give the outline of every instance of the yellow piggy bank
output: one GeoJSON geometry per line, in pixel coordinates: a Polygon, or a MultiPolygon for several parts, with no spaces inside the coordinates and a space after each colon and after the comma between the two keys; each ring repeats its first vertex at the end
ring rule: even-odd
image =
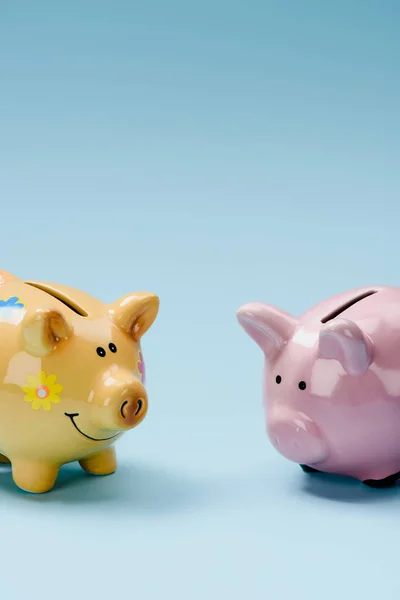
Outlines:
{"type": "Polygon", "coordinates": [[[0,270],[0,462],[11,462],[13,480],[18,487],[31,493],[42,493],[53,489],[60,467],[76,460],[86,472],[99,475],[111,474],[117,467],[114,444],[125,432],[139,424],[147,413],[148,401],[144,383],[145,372],[140,342],[143,335],[153,323],[158,313],[159,301],[155,294],[140,292],[125,296],[108,306],[85,293],[62,285],[27,281],[0,270]]]}

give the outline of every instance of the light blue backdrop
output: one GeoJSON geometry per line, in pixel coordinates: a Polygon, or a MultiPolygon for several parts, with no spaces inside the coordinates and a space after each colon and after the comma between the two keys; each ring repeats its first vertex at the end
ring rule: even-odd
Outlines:
{"type": "Polygon", "coordinates": [[[297,314],[326,296],[354,286],[382,283],[400,285],[399,157],[400,153],[400,4],[394,0],[279,1],[188,0],[29,2],[0,1],[0,179],[1,267],[22,277],[69,283],[109,301],[139,288],[157,292],[162,300],[159,318],[144,340],[151,408],[146,421],[118,444],[120,467],[116,475],[96,480],[74,467],[65,467],[53,493],[33,497],[15,489],[7,466],[0,471],[0,530],[1,600],[111,598],[197,600],[226,598],[237,600],[395,598],[400,590],[398,571],[399,490],[372,491],[357,483],[329,477],[308,477],[273,451],[266,438],[261,400],[262,354],[236,323],[235,311],[244,301],[265,300],[297,314]]]}

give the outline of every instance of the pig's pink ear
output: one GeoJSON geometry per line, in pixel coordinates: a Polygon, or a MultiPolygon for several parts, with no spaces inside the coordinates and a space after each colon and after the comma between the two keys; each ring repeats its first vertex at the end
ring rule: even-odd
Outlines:
{"type": "Polygon", "coordinates": [[[109,309],[109,316],[115,325],[133,337],[135,341],[139,341],[146,331],[151,327],[157,316],[159,308],[159,299],[155,294],[146,292],[139,292],[134,294],[128,295],[121,298],[111,305],[109,309]]]}
{"type": "Polygon", "coordinates": [[[327,359],[334,359],[340,362],[347,373],[355,376],[363,374],[368,368],[372,361],[373,349],[373,344],[371,339],[361,330],[357,324],[349,320],[343,319],[336,319],[324,325],[319,334],[319,357],[327,359]]]}
{"type": "Polygon", "coordinates": [[[22,332],[23,346],[28,353],[36,357],[43,357],[49,354],[55,350],[61,341],[70,338],[73,334],[72,328],[61,313],[55,310],[38,310],[27,314],[24,318],[22,325],[22,332]]]}
{"type": "Polygon", "coordinates": [[[293,335],[297,324],[296,319],[287,313],[267,304],[261,303],[249,303],[239,308],[237,312],[237,318],[240,324],[246,332],[260,347],[268,359],[274,358],[293,335]]]}

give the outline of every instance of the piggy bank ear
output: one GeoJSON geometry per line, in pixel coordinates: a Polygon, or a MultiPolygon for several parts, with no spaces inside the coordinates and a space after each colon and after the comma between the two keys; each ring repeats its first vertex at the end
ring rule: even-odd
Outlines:
{"type": "Polygon", "coordinates": [[[62,314],[55,310],[38,310],[32,313],[28,313],[25,317],[22,324],[22,335],[24,348],[30,354],[37,357],[43,357],[49,354],[56,349],[60,342],[67,339],[72,336],[73,332],[71,327],[62,314]]]}
{"type": "Polygon", "coordinates": [[[157,316],[159,308],[159,299],[155,294],[143,292],[121,297],[119,300],[112,304],[109,310],[109,316],[116,326],[123,330],[130,335],[137,341],[138,341],[151,326],[157,316]]]}
{"type": "Polygon", "coordinates": [[[349,375],[361,375],[367,370],[372,361],[373,347],[372,341],[359,327],[356,323],[345,319],[334,319],[323,327],[319,335],[319,357],[327,359],[334,359],[338,360],[349,375]]]}
{"type": "Polygon", "coordinates": [[[293,335],[296,327],[296,319],[287,313],[267,304],[259,303],[249,303],[239,308],[237,312],[237,318],[240,324],[246,332],[260,347],[267,358],[271,359],[275,357],[293,335]]]}

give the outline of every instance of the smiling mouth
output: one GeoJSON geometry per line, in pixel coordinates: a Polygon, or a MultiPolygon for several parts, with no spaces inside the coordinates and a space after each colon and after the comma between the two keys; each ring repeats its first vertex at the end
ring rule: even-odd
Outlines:
{"type": "Polygon", "coordinates": [[[82,431],[80,430],[75,421],[75,417],[79,416],[79,413],[65,413],[64,412],[65,416],[69,417],[73,425],[78,432],[86,438],[93,441],[106,441],[114,438],[121,434],[120,433],[120,432],[109,437],[105,438],[94,438],[89,436],[82,431]]]}

